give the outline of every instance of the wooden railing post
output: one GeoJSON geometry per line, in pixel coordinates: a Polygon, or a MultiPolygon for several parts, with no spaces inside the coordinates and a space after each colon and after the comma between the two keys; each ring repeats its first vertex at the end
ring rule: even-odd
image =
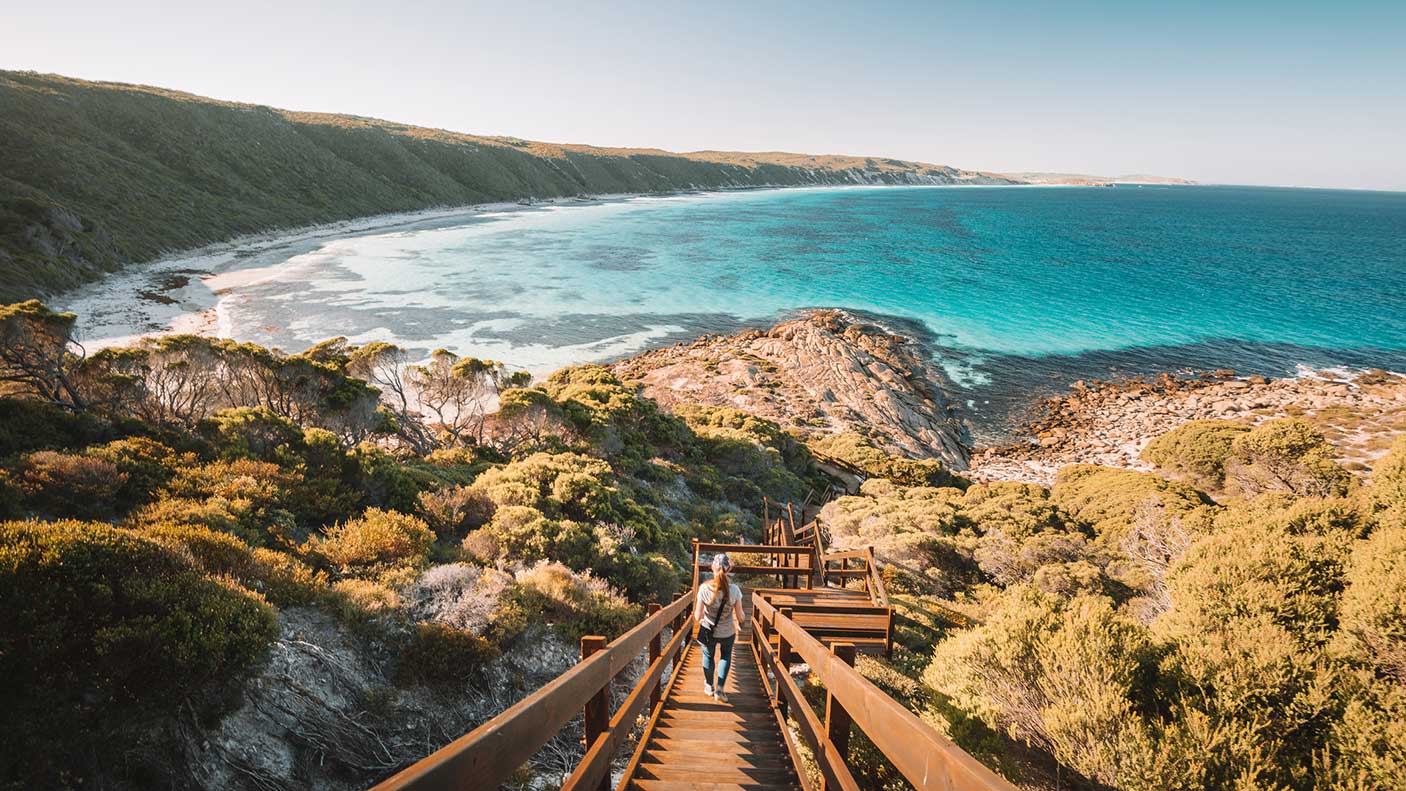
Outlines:
{"type": "Polygon", "coordinates": [[[695,537],[692,541],[692,559],[693,557],[692,583],[691,590],[696,591],[699,584],[700,575],[699,564],[700,560],[699,541],[695,537]]]}
{"type": "MultiPolygon", "coordinates": [[[[774,623],[772,628],[777,632],[778,644],[777,655],[778,673],[789,675],[790,670],[791,654],[790,644],[774,623]]],[[[788,706],[786,698],[779,693],[783,681],[778,678],[778,708],[783,717],[787,716],[788,706]]],[[[793,611],[789,608],[778,610],[777,617],[790,619],[793,611]]]]}
{"type": "MultiPolygon", "coordinates": [[[[662,628],[651,637],[648,650],[648,659],[651,667],[660,656],[662,647],[661,640],[662,628]]],[[[660,699],[662,683],[656,683],[650,697],[650,709],[658,705],[660,699]]],[[[661,605],[657,603],[649,603],[647,607],[647,617],[653,617],[661,611],[661,605]]]]}
{"type": "MultiPolygon", "coordinates": [[[[826,713],[826,723],[827,737],[841,758],[847,765],[849,760],[848,751],[852,720],[850,715],[836,699],[832,692],[827,692],[826,713]]],[[[856,660],[856,646],[851,643],[836,643],[831,646],[833,654],[852,668],[856,660]]],[[[827,783],[826,791],[836,791],[829,788],[827,783]]]]}
{"type": "MultiPolygon", "coordinates": [[[[609,684],[608,682],[586,702],[583,712],[585,739],[585,747],[588,751],[594,743],[606,733],[609,727],[610,715],[609,684]]],[[[580,641],[582,662],[599,651],[605,650],[608,640],[602,636],[583,636],[580,641]]],[[[607,772],[597,791],[610,791],[610,779],[607,772]]]]}

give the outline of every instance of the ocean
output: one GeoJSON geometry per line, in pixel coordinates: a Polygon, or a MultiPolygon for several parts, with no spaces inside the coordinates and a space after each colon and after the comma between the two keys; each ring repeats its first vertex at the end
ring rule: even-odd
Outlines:
{"type": "MultiPolygon", "coordinates": [[[[453,213],[406,224],[232,247],[220,254],[166,261],[124,279],[147,297],[172,273],[229,272],[214,295],[198,279],[162,298],[190,308],[217,301],[218,333],[295,351],[331,336],[392,341],[422,352],[441,347],[544,373],[567,364],[611,359],[643,348],[770,323],[810,307],[842,307],[921,340],[948,374],[981,439],[997,438],[1031,399],[1080,379],[1211,369],[1278,375],[1327,366],[1406,368],[1406,193],[1206,186],[1120,186],[1112,187],[879,187],[707,193],[531,206],[502,211],[453,213]]],[[[97,335],[115,323],[110,283],[69,304],[97,335]]]]}

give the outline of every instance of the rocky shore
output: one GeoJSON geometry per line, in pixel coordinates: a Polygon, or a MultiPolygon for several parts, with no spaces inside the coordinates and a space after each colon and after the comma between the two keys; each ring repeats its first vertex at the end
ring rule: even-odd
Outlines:
{"type": "Polygon", "coordinates": [[[1340,451],[1339,460],[1353,469],[1370,473],[1371,465],[1386,452],[1394,436],[1406,430],[1406,376],[1378,371],[1354,372],[1326,371],[1290,378],[1239,377],[1227,370],[1190,379],[1164,375],[1155,379],[1114,382],[1075,382],[1068,393],[1042,401],[1033,418],[1009,445],[978,450],[966,475],[977,480],[1018,480],[1049,485],[1061,466],[1086,463],[1141,470],[1152,468],[1138,458],[1141,450],[1153,439],[1185,423],[1203,419],[1236,420],[1251,424],[1278,417],[1299,416],[1314,422],[1340,451]]]}
{"type": "Polygon", "coordinates": [[[914,342],[836,310],[819,310],[764,331],[748,331],[729,336],[706,336],[693,342],[639,354],[611,366],[623,379],[641,382],[645,393],[666,409],[679,404],[702,404],[735,407],[805,433],[858,433],[891,453],[914,458],[937,458],[955,470],[967,469],[971,452],[970,433],[946,394],[941,375],[914,342]]]}

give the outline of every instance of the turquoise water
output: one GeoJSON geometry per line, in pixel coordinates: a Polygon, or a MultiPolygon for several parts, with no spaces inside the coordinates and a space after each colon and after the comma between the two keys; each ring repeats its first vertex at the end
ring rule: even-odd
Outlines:
{"type": "Polygon", "coordinates": [[[295,349],[332,335],[393,340],[422,350],[442,346],[544,371],[566,363],[609,358],[646,346],[772,321],[799,308],[831,305],[865,312],[924,339],[974,407],[995,414],[1029,393],[1081,377],[1182,368],[1227,368],[1289,374],[1299,365],[1406,365],[1406,193],[1219,187],[1119,187],[1110,188],[872,188],[725,193],[538,208],[445,219],[389,233],[361,233],[259,254],[268,277],[226,292],[219,310],[224,334],[295,349]]]}

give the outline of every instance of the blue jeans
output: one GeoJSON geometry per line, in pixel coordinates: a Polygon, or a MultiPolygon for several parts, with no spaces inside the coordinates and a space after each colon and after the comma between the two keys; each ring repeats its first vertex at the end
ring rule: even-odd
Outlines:
{"type": "Polygon", "coordinates": [[[736,635],[720,638],[714,638],[702,642],[703,650],[702,664],[706,683],[711,686],[722,688],[729,672],[731,656],[736,637],[736,635]],[[720,647],[720,654],[717,664],[717,684],[713,685],[714,675],[714,647],[720,647]]]}

